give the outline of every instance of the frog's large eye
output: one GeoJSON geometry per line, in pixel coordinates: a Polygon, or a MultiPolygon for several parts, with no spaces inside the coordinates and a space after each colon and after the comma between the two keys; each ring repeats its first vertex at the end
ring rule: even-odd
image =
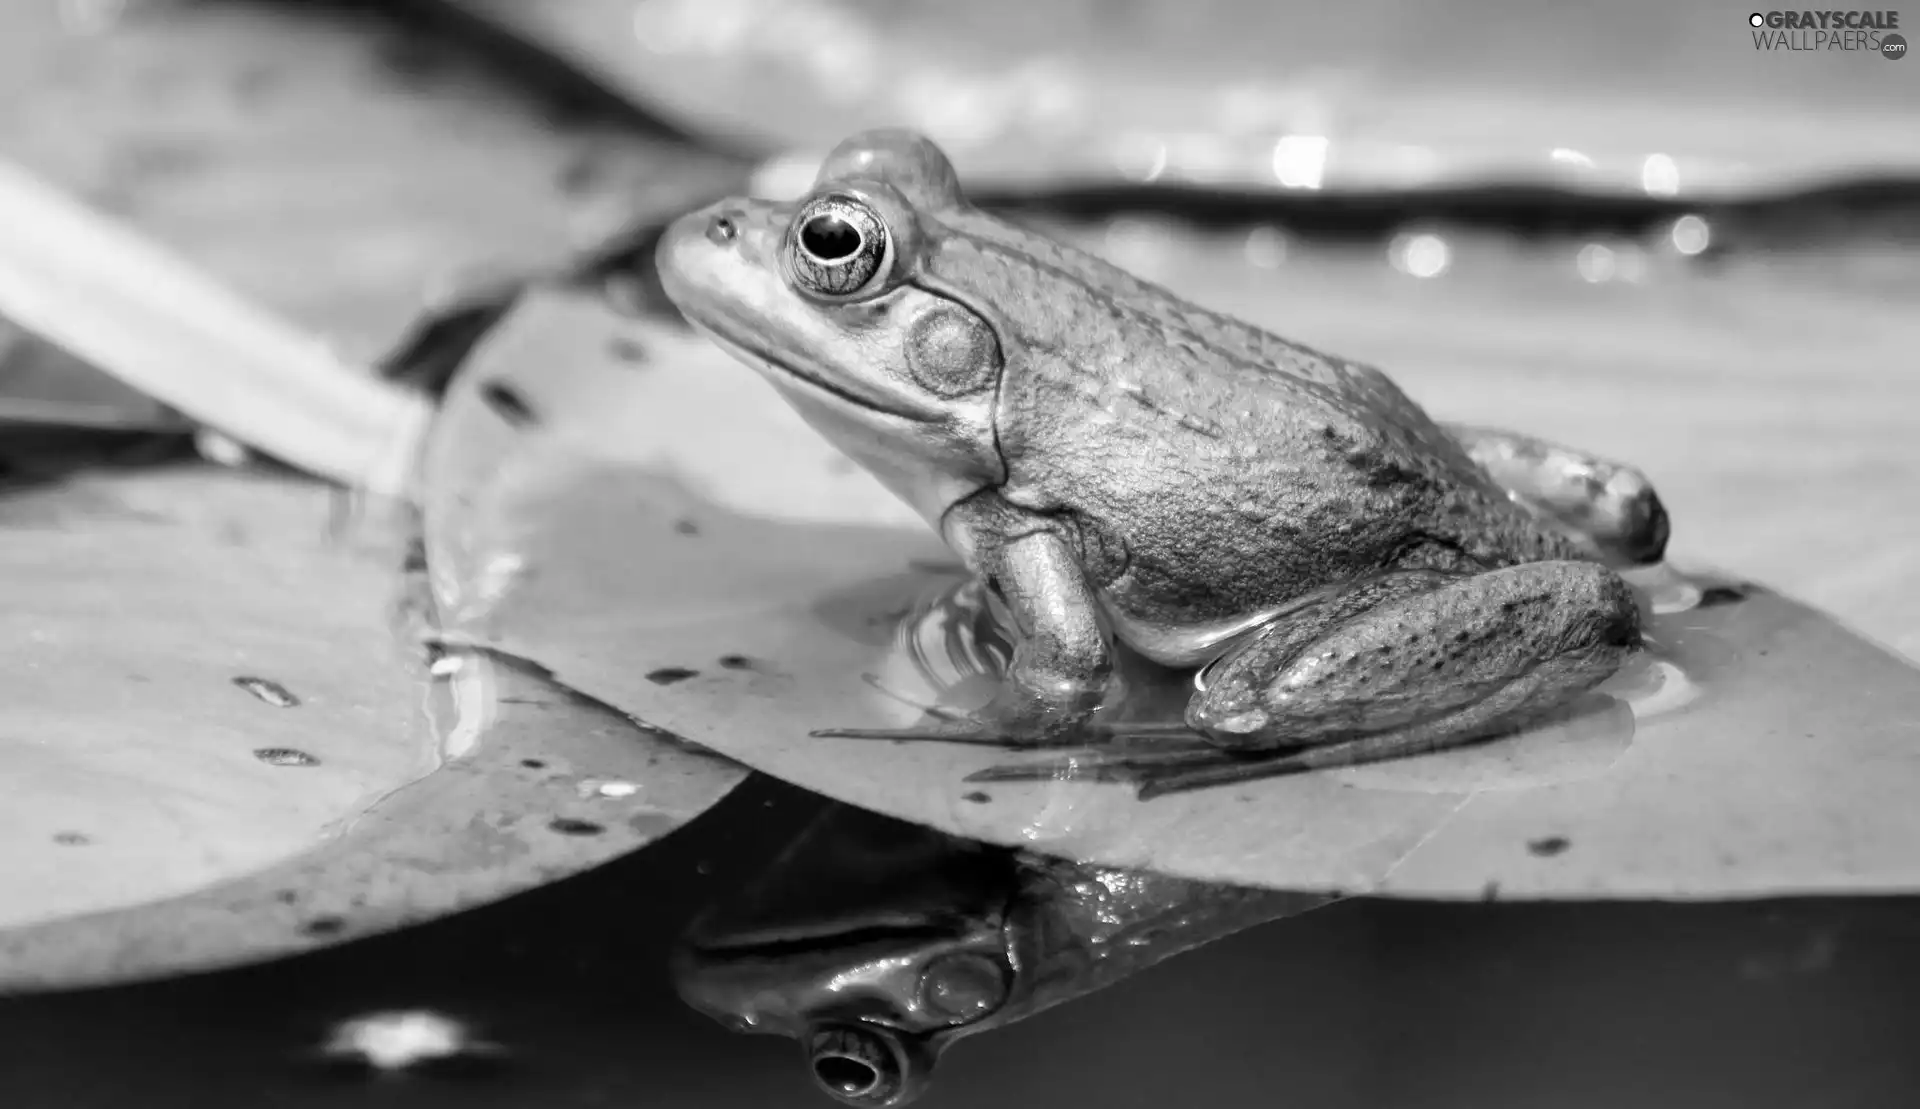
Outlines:
{"type": "Polygon", "coordinates": [[[845,301],[873,292],[883,285],[895,260],[894,238],[878,212],[869,203],[848,194],[830,194],[809,202],[791,223],[785,247],[785,258],[790,282],[802,293],[822,300],[845,301]]]}

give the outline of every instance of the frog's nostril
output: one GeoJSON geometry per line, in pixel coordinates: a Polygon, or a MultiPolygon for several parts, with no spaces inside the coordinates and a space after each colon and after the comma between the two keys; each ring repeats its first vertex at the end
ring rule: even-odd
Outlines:
{"type": "Polygon", "coordinates": [[[715,244],[728,245],[738,237],[738,225],[731,216],[724,214],[712,216],[706,230],[706,237],[715,244]]]}

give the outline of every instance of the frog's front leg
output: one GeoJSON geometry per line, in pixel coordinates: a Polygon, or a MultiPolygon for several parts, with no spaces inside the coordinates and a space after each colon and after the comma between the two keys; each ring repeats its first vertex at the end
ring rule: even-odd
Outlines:
{"type": "Polygon", "coordinates": [[[1097,601],[1067,539],[1043,524],[1032,531],[984,544],[975,556],[989,587],[999,595],[1013,619],[1016,634],[1012,661],[998,696],[970,718],[905,729],[821,729],[811,734],[824,737],[972,742],[1002,746],[1043,746],[1085,741],[1080,729],[1106,693],[1112,669],[1111,651],[1099,620],[1097,601]]]}
{"type": "Polygon", "coordinates": [[[992,768],[973,780],[1004,780],[1083,776],[1136,781],[1142,798],[1191,789],[1400,757],[1494,737],[1543,718],[1612,675],[1641,643],[1638,609],[1629,585],[1605,567],[1580,560],[1525,564],[1477,574],[1404,573],[1377,578],[1259,632],[1204,671],[1185,723],[1209,744],[1138,755],[1084,756],[992,768]]]}
{"type": "Polygon", "coordinates": [[[1669,518],[1651,482],[1638,469],[1596,455],[1511,431],[1447,424],[1445,430],[1516,499],[1584,544],[1594,556],[1616,566],[1646,565],[1661,560],[1670,534],[1669,518]]]}

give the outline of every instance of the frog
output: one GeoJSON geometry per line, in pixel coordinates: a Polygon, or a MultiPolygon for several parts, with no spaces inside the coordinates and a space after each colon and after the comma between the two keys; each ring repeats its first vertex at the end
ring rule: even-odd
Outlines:
{"type": "Polygon", "coordinates": [[[1013,648],[999,691],[978,710],[893,728],[818,728],[815,737],[988,745],[1051,756],[987,768],[971,781],[1075,775],[1131,782],[1141,798],[1404,757],[1510,734],[1580,702],[1644,651],[1647,614],[1623,572],[1662,560],[1671,523],[1651,480],[1630,465],[1515,431],[1437,421],[1379,367],[1323,352],[1202,306],[1105,260],[968,201],[952,162],[935,142],[914,130],[883,128],[855,133],[826,155],[811,190],[795,200],[730,197],[683,215],[664,230],[654,256],[663,291],[692,327],[772,384],[798,416],[926,521],[1005,616],[1013,648]],[[1182,718],[1129,722],[1114,715],[1122,651],[1192,678],[1182,718]]]}

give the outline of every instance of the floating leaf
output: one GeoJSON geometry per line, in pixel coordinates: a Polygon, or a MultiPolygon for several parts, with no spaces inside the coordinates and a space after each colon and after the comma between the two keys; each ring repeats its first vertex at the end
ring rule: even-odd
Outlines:
{"type": "Polygon", "coordinates": [[[390,617],[396,561],[327,540],[331,494],[313,485],[196,467],[76,477],[0,499],[0,630],[9,655],[0,748],[11,795],[0,825],[0,991],[100,983],[259,959],[424,920],[574,872],[659,838],[727,792],[741,772],[562,689],[525,667],[468,654],[442,659],[431,682],[395,638],[390,617]]]}
{"type": "Polygon", "coordinates": [[[1651,579],[1670,611],[1654,620],[1655,664],[1615,686],[1636,717],[1628,732],[1579,720],[1484,748],[1137,802],[1130,790],[1096,782],[967,783],[968,774],[1019,757],[988,749],[809,738],[812,728],[910,723],[920,710],[886,695],[903,618],[952,581],[949,558],[932,535],[865,476],[848,468],[749,373],[677,332],[650,333],[580,297],[531,296],[482,347],[447,399],[446,420],[485,441],[517,444],[489,469],[448,467],[426,510],[431,563],[464,568],[435,587],[452,636],[549,666],[556,679],[757,768],[846,802],[962,835],[1108,864],[1249,884],[1441,897],[1724,897],[1795,892],[1912,890],[1920,876],[1913,854],[1920,818],[1905,800],[1920,784],[1920,671],[1807,607],[1733,580],[1651,579]]]}

